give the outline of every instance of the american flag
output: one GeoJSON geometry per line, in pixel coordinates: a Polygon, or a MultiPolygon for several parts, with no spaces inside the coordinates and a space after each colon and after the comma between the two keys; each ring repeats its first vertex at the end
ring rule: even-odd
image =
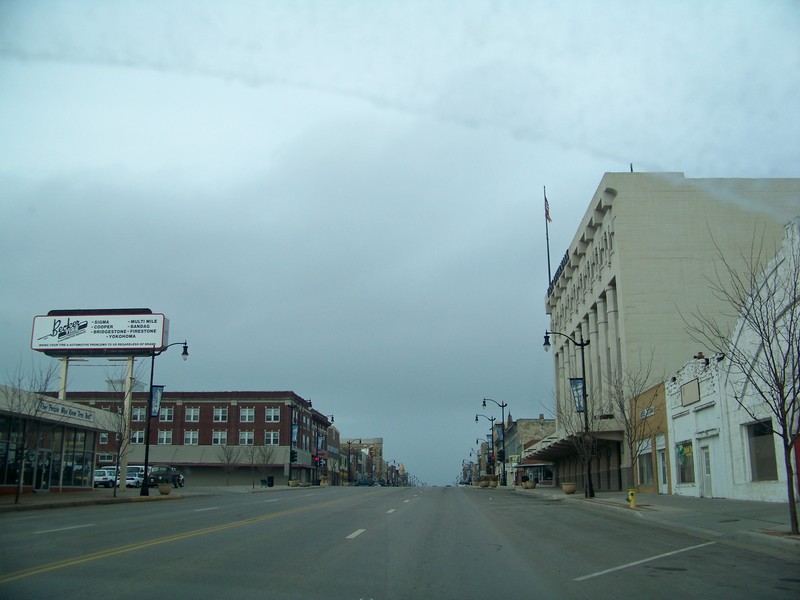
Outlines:
{"type": "Polygon", "coordinates": [[[548,223],[552,222],[550,215],[549,207],[549,203],[545,194],[544,198],[544,202],[545,216],[546,220],[548,223]]]}

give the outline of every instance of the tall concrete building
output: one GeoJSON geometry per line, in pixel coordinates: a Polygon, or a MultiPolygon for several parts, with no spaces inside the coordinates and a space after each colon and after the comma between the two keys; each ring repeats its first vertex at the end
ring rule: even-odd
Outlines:
{"type": "Polygon", "coordinates": [[[755,235],[758,244],[763,234],[767,261],[781,244],[785,223],[800,204],[800,179],[686,179],[682,173],[605,173],[548,289],[544,307],[550,318],[550,331],[561,333],[550,336],[554,361],[557,433],[535,447],[534,457],[554,462],[557,479],[585,481],[585,465],[577,456],[575,443],[585,428],[583,413],[577,413],[569,378],[581,378],[581,348],[566,337],[589,343],[584,347],[589,428],[594,434],[592,478],[596,489],[621,489],[627,482],[622,454],[623,424],[611,398],[610,383],[616,374],[649,371],[652,385],[678,369],[700,349],[686,334],[683,318],[695,313],[729,314],[733,324],[737,316],[716,297],[709,285],[720,265],[720,255],[735,261],[750,250],[755,235]]]}

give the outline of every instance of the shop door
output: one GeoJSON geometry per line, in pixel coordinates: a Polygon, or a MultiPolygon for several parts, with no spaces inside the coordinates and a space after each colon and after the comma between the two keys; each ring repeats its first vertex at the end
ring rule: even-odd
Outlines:
{"type": "Polygon", "coordinates": [[[660,450],[657,452],[658,468],[658,494],[668,494],[668,474],[666,450],[660,450]]]}
{"type": "Polygon", "coordinates": [[[34,475],[34,491],[48,491],[50,483],[51,455],[52,454],[51,450],[38,450],[36,458],[36,469],[34,475]]]}
{"type": "Polygon", "coordinates": [[[704,445],[701,449],[702,488],[700,496],[709,498],[713,497],[713,493],[711,469],[710,447],[704,445]]]}

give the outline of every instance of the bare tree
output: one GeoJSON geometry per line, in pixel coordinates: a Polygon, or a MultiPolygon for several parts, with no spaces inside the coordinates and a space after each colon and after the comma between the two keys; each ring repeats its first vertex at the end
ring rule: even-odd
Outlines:
{"type": "MultiPolygon", "coordinates": [[[[591,475],[590,471],[592,458],[597,454],[596,442],[592,432],[598,430],[600,421],[591,409],[585,416],[583,411],[572,405],[570,396],[563,405],[556,402],[557,421],[560,428],[571,442],[584,466],[584,489],[586,494],[591,496],[594,492],[594,484],[589,485],[591,475]]],[[[590,407],[581,407],[585,409],[590,407]]]]}
{"type": "Polygon", "coordinates": [[[248,445],[244,447],[244,453],[251,470],[252,487],[255,488],[256,474],[257,469],[261,475],[266,476],[267,467],[271,462],[275,454],[274,446],[266,445],[248,445]]]}
{"type": "MultiPolygon", "coordinates": [[[[111,411],[114,416],[112,421],[114,429],[111,433],[115,436],[114,441],[115,456],[114,461],[115,471],[119,474],[120,487],[125,485],[127,473],[123,473],[121,467],[124,462],[127,467],[127,461],[122,460],[130,450],[131,438],[131,430],[130,413],[126,414],[124,408],[124,403],[126,388],[127,370],[113,373],[106,372],[109,390],[119,395],[119,405],[112,406],[111,411]]],[[[130,383],[132,388],[136,379],[135,375],[130,383]]],[[[115,486],[113,494],[116,498],[117,491],[115,486]]],[[[141,364],[137,367],[137,371],[141,371],[141,364]]]]}
{"type": "Polygon", "coordinates": [[[223,467],[226,477],[226,486],[229,485],[229,480],[230,474],[238,468],[241,455],[241,447],[225,444],[217,447],[217,455],[223,467]]]}
{"type": "Polygon", "coordinates": [[[33,368],[27,373],[20,367],[8,378],[6,387],[0,387],[0,391],[3,395],[3,403],[11,413],[11,437],[9,447],[9,458],[14,451],[14,460],[10,465],[15,471],[16,490],[15,495],[15,505],[20,502],[24,483],[26,462],[32,464],[35,459],[28,456],[38,445],[38,428],[30,428],[30,421],[41,418],[46,414],[50,415],[40,394],[50,391],[56,378],[56,364],[51,362],[48,367],[33,368]]]}
{"type": "Polygon", "coordinates": [[[797,400],[800,387],[800,241],[798,231],[800,224],[797,220],[787,228],[787,236],[782,248],[769,263],[763,236],[754,235],[749,253],[742,253],[736,260],[725,256],[716,246],[720,266],[710,284],[715,296],[731,308],[731,312],[725,315],[695,314],[685,320],[690,338],[727,358],[731,368],[729,377],[737,404],[755,421],[761,421],[766,413],[771,415],[770,424],[773,434],[781,437],[792,533],[798,534],[798,522],[792,452],[800,431],[800,407],[797,400]]]}
{"type": "Polygon", "coordinates": [[[634,482],[639,458],[648,447],[648,441],[654,433],[653,420],[649,418],[651,412],[654,412],[654,404],[658,391],[653,385],[652,372],[655,350],[651,349],[649,357],[644,359],[640,356],[639,366],[614,370],[607,380],[608,399],[618,422],[622,425],[624,432],[624,442],[630,458],[631,484],[634,482]]]}

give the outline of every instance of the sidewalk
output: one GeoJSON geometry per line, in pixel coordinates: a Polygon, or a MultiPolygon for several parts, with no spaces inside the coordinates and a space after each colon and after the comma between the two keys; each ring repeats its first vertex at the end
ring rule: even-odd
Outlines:
{"type": "Polygon", "coordinates": [[[172,488],[170,495],[161,495],[156,487],[150,488],[148,496],[140,496],[140,489],[128,488],[124,490],[117,489],[115,498],[113,489],[107,488],[96,488],[92,490],[69,492],[26,493],[22,495],[19,505],[14,503],[15,498],[14,494],[0,495],[0,513],[24,510],[121,503],[178,500],[193,496],[209,496],[240,493],[272,493],[286,491],[315,489],[311,487],[302,487],[276,486],[271,488],[246,486],[189,486],[182,488],[172,488]]]}
{"type": "Polygon", "coordinates": [[[506,489],[516,494],[529,495],[555,501],[566,501],[581,502],[600,510],[614,510],[673,528],[681,529],[714,538],[723,538],[727,541],[751,547],[762,546],[784,554],[800,558],[800,536],[791,536],[788,503],[763,502],[638,493],[636,497],[636,508],[630,508],[625,491],[613,492],[597,492],[595,498],[586,498],[579,492],[573,495],[566,495],[558,488],[540,486],[532,490],[527,490],[520,487],[506,489]]]}

